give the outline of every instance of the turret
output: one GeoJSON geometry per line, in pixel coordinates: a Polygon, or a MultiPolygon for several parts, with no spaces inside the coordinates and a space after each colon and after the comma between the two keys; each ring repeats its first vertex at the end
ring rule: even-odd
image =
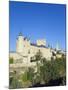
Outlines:
{"type": "Polygon", "coordinates": [[[22,33],[19,33],[18,38],[16,40],[16,52],[20,52],[19,53],[23,52],[24,42],[23,44],[24,38],[22,35],[22,33]]]}

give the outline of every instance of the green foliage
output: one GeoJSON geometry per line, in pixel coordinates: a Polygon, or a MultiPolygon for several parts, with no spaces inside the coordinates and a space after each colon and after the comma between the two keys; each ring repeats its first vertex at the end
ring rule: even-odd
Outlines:
{"type": "Polygon", "coordinates": [[[50,80],[54,80],[57,79],[61,77],[64,77],[66,73],[65,63],[64,62],[66,61],[62,60],[58,60],[60,59],[57,60],[47,61],[43,64],[42,68],[44,69],[41,70],[42,74],[44,76],[43,80],[44,78],[46,83],[47,82],[50,80]],[[43,72],[42,73],[42,71],[43,71],[43,72]],[[45,72],[44,73],[44,71],[45,71],[45,72]]]}
{"type": "Polygon", "coordinates": [[[44,59],[43,64],[40,68],[40,72],[42,72],[40,74],[42,78],[40,79],[44,80],[45,83],[48,83],[49,80],[58,78],[58,73],[55,67],[55,62],[53,61],[46,61],[46,59],[44,59]]]}
{"type": "Polygon", "coordinates": [[[31,81],[31,83],[34,77],[34,69],[32,68],[28,68],[27,75],[27,79],[31,81]]]}
{"type": "Polygon", "coordinates": [[[10,88],[18,88],[18,82],[19,84],[18,79],[18,77],[16,73],[16,71],[14,71],[12,78],[9,78],[10,83],[8,84],[10,84],[10,88]]]}
{"type": "Polygon", "coordinates": [[[66,60],[62,58],[61,59],[57,59],[55,60],[59,74],[60,77],[65,76],[66,72],[66,60]]]}
{"type": "Polygon", "coordinates": [[[42,52],[41,54],[40,49],[36,54],[35,56],[35,60],[38,61],[40,61],[42,57],[42,52]]]}
{"type": "Polygon", "coordinates": [[[9,64],[13,64],[14,59],[13,58],[9,58],[9,64]]]}
{"type": "Polygon", "coordinates": [[[22,76],[23,83],[24,82],[28,81],[27,80],[27,72],[26,70],[22,76]]]}
{"type": "MultiPolygon", "coordinates": [[[[37,74],[38,73],[40,77],[40,82],[44,82],[47,83],[51,80],[55,80],[60,78],[61,77],[67,76],[66,75],[66,59],[63,55],[62,58],[56,58],[55,60],[53,59],[50,61],[49,61],[42,57],[42,54],[38,52],[36,56],[34,57],[36,57],[37,65],[37,72],[38,70],[37,74]],[[41,65],[37,62],[40,61],[41,65]]],[[[64,80],[64,79],[63,78],[63,80],[64,80]]]]}
{"type": "Polygon", "coordinates": [[[28,68],[28,70],[26,70],[22,76],[22,79],[25,83],[27,80],[32,81],[33,79],[34,73],[34,69],[32,68],[28,68]]]}
{"type": "Polygon", "coordinates": [[[12,88],[17,88],[18,80],[14,77],[13,76],[12,85],[11,84],[12,88]]]}
{"type": "Polygon", "coordinates": [[[20,80],[22,80],[22,83],[23,87],[27,87],[32,86],[34,75],[34,69],[32,68],[28,68],[21,76],[20,80]]]}
{"type": "MultiPolygon", "coordinates": [[[[31,68],[27,68],[23,74],[20,74],[22,75],[18,77],[16,71],[13,75],[13,76],[12,80],[11,85],[13,88],[24,87],[29,87],[37,83],[44,84],[50,83],[48,82],[51,80],[56,80],[60,78],[62,78],[60,85],[65,85],[66,83],[66,59],[64,55],[63,54],[61,58],[58,58],[54,59],[56,60],[52,59],[50,61],[46,59],[43,57],[41,52],[40,51],[38,52],[37,53],[34,57],[36,58],[32,58],[36,63],[37,72],[34,72],[34,69],[30,67],[31,68]],[[19,82],[20,79],[21,82],[19,82]]],[[[13,61],[13,59],[10,60],[13,61]]]]}

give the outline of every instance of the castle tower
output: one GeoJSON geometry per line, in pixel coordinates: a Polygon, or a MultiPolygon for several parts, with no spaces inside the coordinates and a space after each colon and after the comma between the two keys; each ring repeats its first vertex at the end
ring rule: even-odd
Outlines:
{"type": "Polygon", "coordinates": [[[23,38],[22,33],[19,33],[18,37],[16,41],[16,52],[22,53],[23,52],[24,42],[23,44],[24,40],[24,36],[23,38]]]}

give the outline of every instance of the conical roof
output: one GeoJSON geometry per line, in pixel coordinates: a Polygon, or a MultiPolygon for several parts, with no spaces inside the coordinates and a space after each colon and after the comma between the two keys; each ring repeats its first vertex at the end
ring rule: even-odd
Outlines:
{"type": "Polygon", "coordinates": [[[19,36],[22,36],[22,33],[20,31],[19,36]]]}

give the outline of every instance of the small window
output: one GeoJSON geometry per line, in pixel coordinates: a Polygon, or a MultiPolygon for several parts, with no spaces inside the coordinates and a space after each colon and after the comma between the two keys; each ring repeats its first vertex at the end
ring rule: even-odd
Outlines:
{"type": "Polygon", "coordinates": [[[30,54],[30,50],[29,49],[28,54],[30,54]]]}
{"type": "Polygon", "coordinates": [[[30,60],[30,62],[33,62],[33,59],[32,61],[33,57],[31,57],[30,60]]]}

